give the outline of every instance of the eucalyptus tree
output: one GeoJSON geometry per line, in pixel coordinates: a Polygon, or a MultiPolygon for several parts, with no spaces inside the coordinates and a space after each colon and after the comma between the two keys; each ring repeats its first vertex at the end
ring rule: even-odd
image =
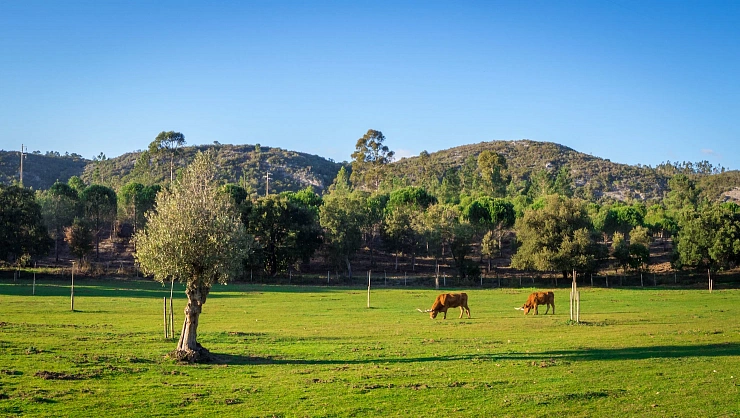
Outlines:
{"type": "Polygon", "coordinates": [[[153,275],[154,280],[163,283],[175,280],[186,285],[187,303],[182,331],[176,349],[172,354],[175,358],[193,362],[208,358],[208,351],[197,342],[197,329],[201,312],[212,286],[216,283],[225,283],[241,273],[244,260],[250,252],[252,241],[240,219],[230,196],[222,192],[216,181],[216,170],[213,155],[198,153],[192,163],[187,166],[181,179],[157,195],[155,210],[147,213],[147,227],[136,234],[137,251],[135,257],[145,274],[153,275]]]}
{"type": "Polygon", "coordinates": [[[495,197],[504,197],[508,184],[512,177],[506,173],[508,168],[506,160],[504,156],[489,150],[484,150],[478,156],[477,163],[477,167],[481,181],[482,191],[486,194],[495,197]]]}
{"type": "Polygon", "coordinates": [[[154,141],[151,142],[148,150],[150,154],[169,157],[170,173],[170,182],[174,181],[174,161],[178,154],[180,148],[186,143],[184,135],[182,133],[173,131],[162,131],[157,136],[154,141]]]}
{"type": "Polygon", "coordinates": [[[367,217],[364,209],[366,205],[365,196],[352,190],[344,167],[342,167],[327,193],[323,198],[323,203],[319,211],[320,223],[325,233],[324,237],[330,260],[336,265],[342,263],[346,265],[348,276],[352,278],[352,268],[351,261],[355,253],[360,249],[362,242],[362,231],[367,223],[367,217]]]}
{"type": "Polygon", "coordinates": [[[615,261],[615,272],[618,272],[618,267],[621,267],[626,274],[627,269],[630,265],[630,253],[629,244],[622,232],[615,232],[612,237],[611,254],[615,261]]]}
{"type": "MultiPolygon", "coordinates": [[[[117,209],[117,196],[114,190],[108,187],[101,185],[92,185],[85,188],[80,195],[80,199],[84,209],[85,215],[93,229],[95,239],[96,259],[99,259],[99,249],[100,235],[104,223],[114,221],[117,209]]],[[[111,233],[114,228],[111,225],[111,233]]]]}
{"type": "Polygon", "coordinates": [[[321,244],[321,230],[318,221],[318,212],[304,203],[292,193],[286,193],[278,195],[270,195],[260,198],[243,207],[249,211],[241,217],[246,220],[247,232],[253,235],[259,246],[254,250],[258,253],[257,259],[261,260],[267,273],[271,275],[286,271],[298,261],[307,262],[321,244]]]}
{"type": "Polygon", "coordinates": [[[76,190],[64,183],[56,182],[49,190],[38,193],[38,200],[41,205],[42,212],[44,220],[51,233],[54,240],[55,254],[55,260],[59,262],[59,242],[64,239],[64,229],[72,224],[75,218],[78,214],[79,204],[79,198],[76,190]]]}
{"type": "Polygon", "coordinates": [[[436,195],[440,203],[451,204],[459,202],[462,189],[461,179],[457,171],[453,168],[448,168],[443,174],[436,195]]]}
{"type": "Polygon", "coordinates": [[[162,188],[158,185],[146,186],[137,182],[129,182],[120,189],[117,195],[120,215],[126,220],[132,222],[134,234],[145,222],[145,212],[153,208],[157,194],[162,188]]]}
{"type": "Polygon", "coordinates": [[[646,270],[650,263],[650,245],[652,241],[648,228],[643,226],[636,226],[630,233],[630,243],[629,247],[631,267],[637,270],[646,270]]]}
{"type": "Polygon", "coordinates": [[[376,191],[380,188],[381,183],[385,177],[387,167],[393,160],[394,156],[394,152],[390,150],[388,146],[384,144],[386,138],[381,131],[370,129],[364,136],[357,140],[355,150],[352,154],[352,171],[350,179],[355,188],[365,188],[376,191]]]}
{"type": "Polygon", "coordinates": [[[648,207],[644,219],[645,226],[649,229],[652,234],[660,239],[665,243],[665,239],[667,235],[674,235],[677,231],[677,225],[675,219],[669,215],[664,205],[660,204],[655,204],[648,207]]]}
{"type": "Polygon", "coordinates": [[[398,189],[390,193],[389,199],[385,209],[384,224],[385,239],[396,252],[396,270],[398,270],[398,257],[399,251],[412,256],[412,270],[415,270],[415,257],[422,233],[419,219],[422,213],[432,204],[436,203],[436,198],[420,187],[410,186],[398,189]]]}
{"type": "Polygon", "coordinates": [[[515,219],[515,213],[514,206],[509,200],[498,198],[492,198],[485,196],[472,201],[464,210],[463,212],[468,221],[475,227],[477,237],[481,242],[481,256],[488,255],[488,265],[490,271],[491,257],[497,249],[500,254],[503,238],[508,230],[514,225],[515,219]]]}

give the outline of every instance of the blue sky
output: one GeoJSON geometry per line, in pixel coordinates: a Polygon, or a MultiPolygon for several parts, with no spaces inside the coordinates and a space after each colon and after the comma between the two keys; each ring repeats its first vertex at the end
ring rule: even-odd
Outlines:
{"type": "Polygon", "coordinates": [[[91,158],[103,151],[109,158],[146,147],[161,130],[182,131],[188,144],[256,144],[316,154],[339,161],[349,160],[357,140],[370,128],[384,132],[387,144],[400,158],[482,141],[528,139],[553,142],[620,163],[656,165],[664,161],[708,161],[734,170],[740,167],[740,1],[472,1],[464,2],[344,1],[70,1],[0,0],[0,149],[17,150],[23,142],[30,150],[72,152],[91,158]]]}

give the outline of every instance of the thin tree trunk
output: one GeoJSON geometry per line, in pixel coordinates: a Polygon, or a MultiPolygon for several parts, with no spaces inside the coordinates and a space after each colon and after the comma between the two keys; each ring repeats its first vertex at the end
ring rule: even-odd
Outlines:
{"type": "Polygon", "coordinates": [[[369,240],[370,258],[370,263],[371,267],[373,267],[375,263],[374,262],[374,233],[370,233],[369,236],[370,236],[369,240]]]}
{"type": "Polygon", "coordinates": [[[348,276],[351,281],[352,278],[352,271],[351,264],[349,258],[350,257],[345,257],[345,260],[348,272],[348,276]]]}
{"type": "Polygon", "coordinates": [[[57,264],[59,261],[59,241],[62,231],[61,233],[61,229],[58,225],[57,227],[57,231],[55,239],[55,258],[57,264]]]}

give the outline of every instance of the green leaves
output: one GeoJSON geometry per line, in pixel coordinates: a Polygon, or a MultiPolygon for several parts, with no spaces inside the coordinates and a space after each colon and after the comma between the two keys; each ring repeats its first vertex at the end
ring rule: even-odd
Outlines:
{"type": "Polygon", "coordinates": [[[362,138],[358,139],[355,152],[351,155],[352,159],[352,183],[359,188],[367,188],[373,190],[378,190],[381,182],[385,177],[386,168],[393,160],[394,152],[390,150],[388,146],[384,145],[385,138],[382,132],[370,129],[362,138]]]}
{"type": "Polygon", "coordinates": [[[512,259],[512,267],[527,269],[532,268],[543,271],[560,271],[567,272],[574,268],[581,269],[590,269],[600,253],[598,246],[595,242],[593,235],[593,228],[582,201],[556,195],[546,197],[542,208],[526,211],[523,217],[516,221],[517,238],[521,245],[519,249],[512,259]]]}
{"type": "Polygon", "coordinates": [[[170,190],[164,190],[158,194],[155,210],[147,214],[147,228],[136,234],[137,251],[136,258],[145,273],[154,275],[155,280],[164,282],[171,278],[190,285],[210,287],[214,283],[227,281],[240,273],[243,261],[252,248],[252,239],[247,234],[236,212],[230,197],[220,190],[215,180],[215,165],[211,155],[199,153],[191,165],[187,167],[181,181],[175,183],[170,190]]]}
{"type": "Polygon", "coordinates": [[[679,233],[676,240],[677,267],[689,266],[694,267],[708,267],[716,269],[731,267],[740,263],[740,218],[735,205],[730,205],[719,203],[705,203],[695,210],[685,210],[679,221],[679,233]]]}
{"type": "Polygon", "coordinates": [[[7,260],[10,256],[14,259],[26,254],[33,255],[45,254],[49,249],[51,242],[46,228],[42,222],[41,210],[40,205],[36,202],[33,191],[15,186],[7,186],[0,185],[0,260],[7,260]]]}

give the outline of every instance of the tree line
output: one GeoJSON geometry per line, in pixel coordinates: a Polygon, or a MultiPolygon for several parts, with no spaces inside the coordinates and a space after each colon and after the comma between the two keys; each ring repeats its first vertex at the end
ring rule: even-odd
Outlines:
{"type": "MultiPolygon", "coordinates": [[[[708,199],[691,173],[677,172],[670,178],[666,197],[649,201],[593,202],[575,194],[570,172],[564,167],[536,172],[527,178],[511,176],[505,156],[485,149],[458,169],[437,177],[420,175],[416,185],[396,176],[391,168],[394,156],[380,131],[370,130],[358,140],[350,163],[340,169],[331,185],[320,195],[311,188],[257,197],[240,184],[221,184],[218,189],[231,201],[247,234],[253,239],[250,252],[242,261],[245,266],[272,275],[303,269],[313,258],[322,257],[327,263],[351,277],[358,253],[365,250],[372,264],[379,251],[403,259],[414,269],[420,256],[436,263],[453,265],[460,280],[473,279],[481,275],[481,267],[490,268],[492,259],[505,252],[511,255],[511,268],[568,274],[573,271],[592,272],[605,268],[625,271],[646,271],[651,262],[651,242],[672,239],[674,268],[721,270],[735,267],[740,257],[740,205],[708,199]]],[[[99,257],[99,246],[104,233],[115,234],[122,224],[136,232],[146,227],[148,211],[156,210],[159,200],[177,181],[176,152],[185,143],[183,134],[163,131],[148,148],[151,154],[160,156],[170,169],[170,179],[160,184],[127,183],[116,189],[98,184],[85,184],[78,176],[37,193],[18,186],[0,186],[0,259],[20,266],[51,250],[58,256],[59,246],[65,241],[74,255],[82,260],[99,257]]]]}

